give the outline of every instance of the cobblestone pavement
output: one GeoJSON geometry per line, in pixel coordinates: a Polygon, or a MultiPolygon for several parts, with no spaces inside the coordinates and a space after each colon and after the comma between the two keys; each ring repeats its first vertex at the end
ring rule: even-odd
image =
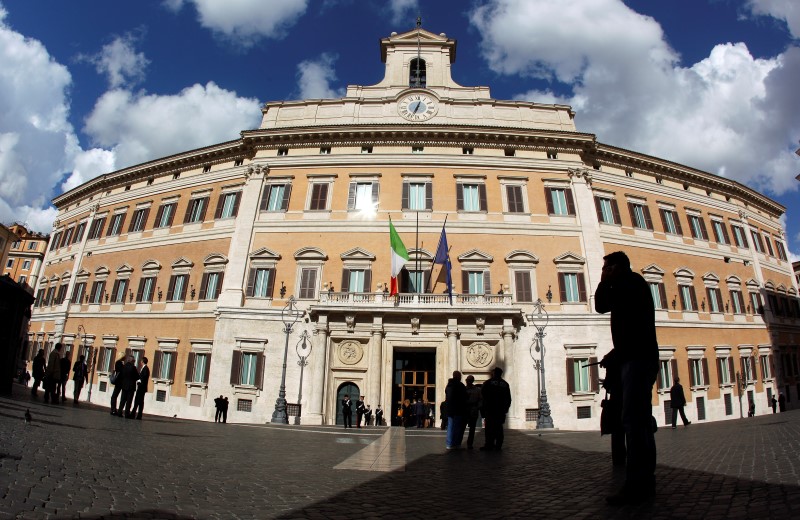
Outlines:
{"type": "MultiPolygon", "coordinates": [[[[508,432],[503,452],[445,451],[443,432],[437,429],[393,431],[377,427],[344,431],[338,428],[204,423],[148,416],[142,422],[112,417],[106,409],[45,404],[30,399],[20,387],[12,398],[0,398],[0,518],[334,518],[674,518],[800,518],[800,411],[662,430],[657,433],[659,456],[657,498],[650,504],[612,508],[603,499],[619,485],[622,475],[611,468],[609,439],[593,432],[508,432]],[[405,453],[405,463],[364,464],[369,457],[402,457],[405,453]],[[30,408],[33,424],[24,425],[23,413],[30,408]]],[[[482,433],[477,433],[476,446],[482,442],[482,433]]]]}

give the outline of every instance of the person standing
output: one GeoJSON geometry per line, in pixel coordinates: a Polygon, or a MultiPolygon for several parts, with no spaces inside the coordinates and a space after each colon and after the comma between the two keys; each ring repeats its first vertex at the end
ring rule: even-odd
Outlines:
{"type": "Polygon", "coordinates": [[[341,403],[342,407],[342,413],[344,425],[344,429],[352,428],[352,402],[346,393],[341,403]]]}
{"type": "Polygon", "coordinates": [[[475,430],[480,413],[482,393],[481,388],[474,385],[474,376],[470,375],[466,379],[467,405],[468,409],[467,426],[469,429],[467,443],[467,449],[473,449],[475,430]]]}
{"type": "Polygon", "coordinates": [[[143,357],[140,363],[139,372],[139,378],[134,400],[134,405],[132,415],[138,420],[142,419],[144,399],[148,387],[150,376],[150,371],[147,365],[148,361],[148,357],[143,357]]]}
{"type": "Polygon", "coordinates": [[[446,447],[448,450],[457,449],[461,447],[465,425],[465,417],[467,414],[467,398],[466,387],[461,381],[462,375],[460,371],[454,371],[453,376],[449,381],[445,389],[446,401],[446,408],[448,417],[446,437],[446,447]]]}
{"type": "Polygon", "coordinates": [[[52,400],[53,404],[57,404],[58,402],[57,386],[61,378],[61,364],[60,364],[62,344],[59,341],[49,355],[44,377],[45,385],[45,402],[52,400]]]}
{"type": "Polygon", "coordinates": [[[383,423],[383,415],[384,413],[380,404],[376,407],[375,414],[375,425],[380,427],[383,423]]]}
{"type": "MultiPolygon", "coordinates": [[[[114,385],[114,389],[111,396],[111,415],[115,415],[122,416],[117,407],[117,401],[118,397],[122,391],[122,374],[124,366],[124,356],[115,362],[114,369],[109,379],[110,383],[114,385]]],[[[121,405],[119,409],[123,409],[121,405]]]]}
{"type": "Polygon", "coordinates": [[[363,397],[359,396],[356,402],[357,428],[361,428],[361,424],[364,416],[365,410],[365,405],[363,397]]]}
{"type": "Polygon", "coordinates": [[[73,367],[73,406],[78,406],[80,393],[84,384],[88,382],[88,368],[85,362],[85,356],[80,354],[78,361],[76,361],[73,367]]]}
{"type": "Polygon", "coordinates": [[[34,382],[31,390],[31,394],[33,397],[37,397],[38,389],[44,378],[46,366],[45,354],[43,349],[39,349],[38,353],[33,360],[32,367],[33,376],[34,382]]]}
{"type": "Polygon", "coordinates": [[[66,354],[60,359],[60,378],[58,384],[57,395],[60,394],[62,403],[66,401],[65,391],[67,382],[69,381],[70,365],[70,360],[66,354]]]}
{"type": "Polygon", "coordinates": [[[422,399],[418,399],[414,406],[414,412],[416,416],[417,428],[424,428],[425,422],[427,415],[427,408],[425,404],[422,399]]]}
{"type": "Polygon", "coordinates": [[[495,367],[490,379],[483,383],[481,388],[482,408],[482,413],[485,419],[485,443],[481,450],[486,451],[501,450],[504,440],[503,425],[511,403],[510,387],[506,381],[502,379],[503,370],[499,367],[495,367]]]}
{"type": "Polygon", "coordinates": [[[218,396],[220,397],[214,399],[215,407],[215,422],[220,422],[222,414],[222,409],[224,398],[223,400],[223,395],[218,396]]]}
{"type": "Polygon", "coordinates": [[[625,485],[620,492],[606,498],[609,505],[623,505],[627,503],[639,503],[655,496],[656,445],[654,435],[652,412],[652,388],[656,380],[658,371],[658,347],[655,325],[655,311],[650,287],[642,276],[631,270],[630,261],[626,254],[620,251],[605,256],[601,279],[595,294],[595,309],[600,314],[610,313],[610,320],[613,349],[601,361],[601,366],[620,371],[622,386],[622,421],[625,432],[627,465],[625,485]]]}
{"type": "Polygon", "coordinates": [[[123,408],[125,418],[132,418],[131,410],[137,383],[139,379],[139,373],[134,363],[134,356],[128,355],[121,374],[122,380],[122,394],[120,406],[118,413],[123,414],[123,408]]]}
{"type": "Polygon", "coordinates": [[[780,412],[782,413],[786,411],[786,402],[784,394],[780,393],[778,399],[778,407],[780,412]]]}
{"type": "Polygon", "coordinates": [[[771,398],[771,405],[774,415],[777,411],[777,401],[773,394],[773,396],[771,398]]]}
{"type": "Polygon", "coordinates": [[[222,402],[222,422],[225,423],[227,422],[227,414],[229,406],[229,401],[227,397],[224,397],[224,398],[222,402]]]}
{"type": "Polygon", "coordinates": [[[684,407],[686,404],[685,394],[682,385],[678,382],[680,381],[678,377],[676,377],[673,385],[670,389],[670,393],[672,413],[672,428],[676,430],[676,425],[678,414],[679,412],[685,427],[691,423],[687,418],[684,411],[684,407]]]}
{"type": "Polygon", "coordinates": [[[370,426],[372,422],[372,418],[373,412],[371,409],[370,405],[366,404],[366,409],[364,415],[366,426],[370,426]]]}

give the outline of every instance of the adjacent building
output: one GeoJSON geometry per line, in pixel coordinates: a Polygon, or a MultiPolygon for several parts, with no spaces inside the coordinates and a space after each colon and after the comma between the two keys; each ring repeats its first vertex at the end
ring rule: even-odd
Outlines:
{"type": "Polygon", "coordinates": [[[23,224],[14,223],[8,228],[13,237],[8,252],[8,256],[3,258],[3,275],[7,275],[17,282],[33,288],[37,285],[39,274],[47,248],[50,236],[27,229],[23,224]]]}
{"type": "Polygon", "coordinates": [[[791,408],[800,400],[798,353],[800,313],[796,278],[786,253],[782,205],[740,183],[680,164],[602,143],[595,135],[577,131],[570,106],[492,99],[489,88],[458,85],[451,77],[456,60],[456,40],[419,29],[382,39],[379,48],[386,75],[377,85],[348,87],[345,97],[266,103],[260,128],[242,131],[239,139],[173,155],[102,175],[55,198],[58,216],[39,280],[29,340],[35,349],[61,340],[72,358],[79,349],[94,362],[92,401],[108,403],[113,362],[125,353],[149,358],[153,377],[146,404],[147,412],[211,420],[216,396],[229,396],[232,422],[269,422],[280,391],[285,391],[290,419],[306,424],[333,424],[341,421],[338,403],[345,392],[391,411],[406,399],[422,398],[439,406],[450,374],[457,369],[481,382],[495,365],[503,367],[514,396],[508,422],[512,428],[535,428],[544,388],[556,428],[598,429],[602,394],[595,365],[612,347],[608,319],[592,309],[604,254],[621,249],[650,284],[656,309],[661,367],[652,402],[654,415],[662,425],[670,415],[669,388],[679,375],[686,389],[690,419],[698,421],[740,417],[754,401],[757,414],[766,413],[772,396],[783,392],[791,408]],[[399,296],[390,296],[390,218],[410,257],[399,277],[399,296]],[[536,300],[542,300],[548,321],[540,349],[533,328],[536,300]],[[452,295],[436,254],[444,229],[448,245],[452,295]]]}

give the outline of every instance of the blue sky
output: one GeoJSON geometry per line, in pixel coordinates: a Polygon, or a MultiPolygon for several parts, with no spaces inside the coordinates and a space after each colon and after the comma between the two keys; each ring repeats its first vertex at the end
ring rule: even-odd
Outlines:
{"type": "Polygon", "coordinates": [[[78,1],[0,0],[0,222],[22,221],[39,230],[48,232],[56,211],[49,205],[52,197],[99,174],[169,154],[236,138],[240,130],[258,127],[263,101],[341,96],[347,84],[375,84],[383,77],[378,41],[392,32],[410,30],[419,11],[425,28],[459,40],[453,79],[464,85],[489,85],[494,98],[566,103],[574,106],[578,130],[597,134],[601,142],[654,155],[732,178],[764,193],[786,206],[787,242],[795,260],[800,250],[800,184],[795,178],[800,172],[800,95],[800,3],[796,0],[343,0],[224,0],[78,1]]]}

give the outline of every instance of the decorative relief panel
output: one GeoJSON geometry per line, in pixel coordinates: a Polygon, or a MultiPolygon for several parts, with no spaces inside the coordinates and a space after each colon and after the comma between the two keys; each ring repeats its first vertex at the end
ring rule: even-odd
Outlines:
{"type": "Polygon", "coordinates": [[[466,356],[468,362],[472,367],[479,368],[484,368],[490,365],[494,358],[493,348],[485,342],[475,342],[467,347],[466,356]]]}
{"type": "Polygon", "coordinates": [[[360,343],[353,341],[345,341],[340,343],[337,349],[337,354],[339,361],[346,365],[355,365],[359,363],[363,357],[364,353],[363,347],[360,343]]]}

